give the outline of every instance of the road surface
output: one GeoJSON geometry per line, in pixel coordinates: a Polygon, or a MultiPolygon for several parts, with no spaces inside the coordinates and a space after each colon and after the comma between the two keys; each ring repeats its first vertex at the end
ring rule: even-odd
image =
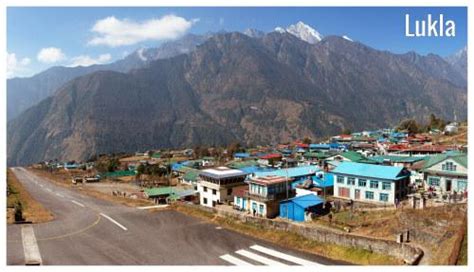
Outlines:
{"type": "Polygon", "coordinates": [[[29,225],[7,225],[7,265],[24,265],[27,260],[35,258],[44,265],[323,265],[344,263],[314,255],[284,248],[274,244],[225,229],[211,223],[170,210],[151,212],[117,204],[87,196],[70,189],[56,185],[38,176],[24,168],[11,168],[19,180],[32,196],[54,214],[55,220],[46,223],[29,225]]]}

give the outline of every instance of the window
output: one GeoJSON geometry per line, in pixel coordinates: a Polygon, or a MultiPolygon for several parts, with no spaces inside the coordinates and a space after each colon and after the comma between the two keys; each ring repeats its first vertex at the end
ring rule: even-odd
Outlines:
{"type": "Polygon", "coordinates": [[[264,210],[264,205],[260,204],[259,207],[259,214],[263,214],[264,210]]]}
{"type": "Polygon", "coordinates": [[[358,179],[358,186],[361,187],[366,187],[366,179],[358,179]]]}
{"type": "Polygon", "coordinates": [[[365,194],[365,198],[368,199],[374,199],[374,193],[370,191],[366,191],[365,194]]]}
{"type": "Polygon", "coordinates": [[[389,195],[385,193],[380,193],[379,198],[380,201],[386,202],[388,201],[388,197],[389,195]]]}
{"type": "Polygon", "coordinates": [[[232,188],[229,188],[227,191],[227,195],[232,195],[232,188]]]}
{"type": "Polygon", "coordinates": [[[382,182],[382,189],[385,190],[391,190],[391,182],[382,182]]]}
{"type": "Polygon", "coordinates": [[[377,189],[379,186],[379,182],[377,181],[371,180],[370,183],[370,188],[372,188],[377,189]]]}
{"type": "Polygon", "coordinates": [[[203,187],[203,192],[207,192],[207,187],[203,187]]]}
{"type": "Polygon", "coordinates": [[[355,178],[351,177],[349,177],[348,180],[347,184],[350,185],[355,185],[355,178]]]}
{"type": "Polygon", "coordinates": [[[217,191],[216,189],[212,189],[212,194],[215,195],[216,195],[217,191]]]}
{"type": "Polygon", "coordinates": [[[208,202],[207,198],[203,198],[203,204],[207,204],[208,202]]]}
{"type": "Polygon", "coordinates": [[[240,205],[240,197],[236,197],[236,204],[239,205],[240,205]]]}
{"type": "Polygon", "coordinates": [[[436,177],[429,177],[428,180],[428,185],[433,186],[440,186],[440,179],[436,177]]]}
{"type": "Polygon", "coordinates": [[[442,170],[445,171],[456,171],[456,165],[452,162],[446,162],[446,163],[442,165],[442,170]]]}
{"type": "Polygon", "coordinates": [[[344,176],[337,176],[337,183],[339,183],[343,184],[344,182],[344,176]]]}

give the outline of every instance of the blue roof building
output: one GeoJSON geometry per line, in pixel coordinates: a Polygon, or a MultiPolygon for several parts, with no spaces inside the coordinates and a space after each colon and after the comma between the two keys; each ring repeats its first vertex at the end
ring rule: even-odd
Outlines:
{"type": "Polygon", "coordinates": [[[410,171],[403,167],[387,166],[361,163],[347,162],[342,162],[330,172],[334,175],[334,196],[358,201],[375,202],[388,204],[389,203],[393,204],[406,197],[408,190],[408,186],[410,178],[410,171]]]}
{"type": "Polygon", "coordinates": [[[235,153],[234,156],[234,158],[241,159],[245,159],[250,157],[250,154],[248,153],[235,153]]]}
{"type": "Polygon", "coordinates": [[[308,194],[302,196],[296,197],[286,200],[280,202],[280,217],[289,219],[294,221],[301,222],[306,221],[307,215],[309,213],[321,213],[323,209],[322,207],[324,202],[321,198],[313,194],[308,194]]]}

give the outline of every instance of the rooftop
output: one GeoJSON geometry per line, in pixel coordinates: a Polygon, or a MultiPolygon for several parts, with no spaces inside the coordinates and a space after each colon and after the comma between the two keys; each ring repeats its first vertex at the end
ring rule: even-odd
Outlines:
{"type": "Polygon", "coordinates": [[[397,180],[405,177],[410,174],[404,172],[404,167],[400,167],[379,165],[361,163],[347,162],[343,162],[333,170],[331,172],[335,174],[343,174],[373,178],[391,180],[397,180]]]}
{"type": "Polygon", "coordinates": [[[219,179],[220,178],[224,178],[242,176],[246,175],[246,173],[240,170],[230,168],[221,166],[222,167],[218,167],[209,169],[202,170],[200,175],[208,176],[210,177],[219,179]]]}
{"type": "Polygon", "coordinates": [[[318,166],[311,165],[309,166],[304,166],[288,168],[275,170],[273,171],[269,171],[255,172],[255,176],[259,177],[268,176],[280,176],[285,177],[287,176],[292,178],[297,177],[313,175],[320,170],[318,166]]]}
{"type": "Polygon", "coordinates": [[[269,176],[257,177],[251,178],[250,182],[255,183],[262,185],[265,185],[274,184],[286,182],[288,180],[286,177],[270,175],[269,176]]]}
{"type": "Polygon", "coordinates": [[[295,197],[285,201],[281,201],[281,203],[292,202],[296,205],[297,205],[303,208],[307,208],[310,207],[323,203],[323,200],[319,197],[313,194],[308,194],[306,195],[295,197]]]}

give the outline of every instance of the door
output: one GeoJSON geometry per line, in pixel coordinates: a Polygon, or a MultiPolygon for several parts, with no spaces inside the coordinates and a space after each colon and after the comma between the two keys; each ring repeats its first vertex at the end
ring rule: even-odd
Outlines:
{"type": "Polygon", "coordinates": [[[242,198],[242,209],[247,210],[246,206],[247,208],[247,206],[246,202],[248,201],[244,198],[242,198]]]}
{"type": "Polygon", "coordinates": [[[450,179],[446,179],[446,191],[451,191],[452,185],[452,180],[450,179]]]}
{"type": "Polygon", "coordinates": [[[360,189],[355,189],[355,199],[358,200],[360,199],[360,189]]]}

